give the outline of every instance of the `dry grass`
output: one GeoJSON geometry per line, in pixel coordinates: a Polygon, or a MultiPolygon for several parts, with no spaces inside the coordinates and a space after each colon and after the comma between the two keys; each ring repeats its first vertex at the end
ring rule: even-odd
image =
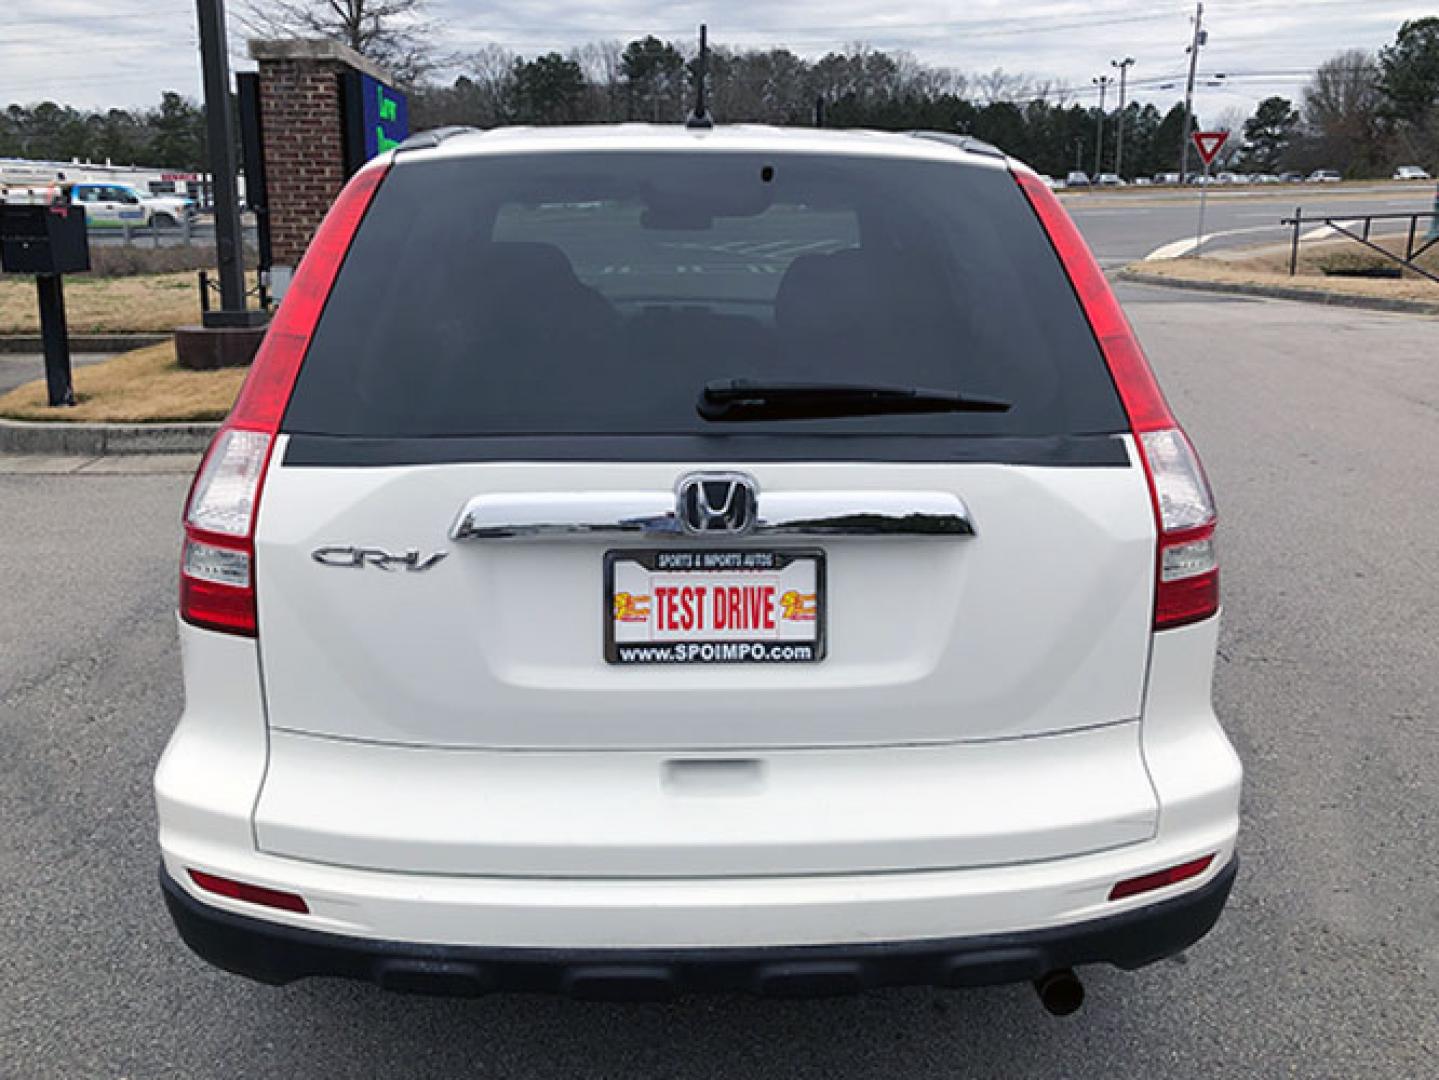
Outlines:
{"type": "Polygon", "coordinates": [[[165,343],[125,353],[108,361],[75,369],[76,407],[51,409],[46,403],[46,387],[43,379],[28,383],[0,397],[0,416],[11,419],[69,422],[144,422],[221,420],[228,412],[249,369],[231,368],[203,372],[184,370],[177,365],[173,343],[165,343]]]}
{"type": "MultiPolygon", "coordinates": [[[[198,322],[200,314],[196,276],[189,272],[121,278],[102,278],[89,275],[72,275],[65,278],[65,302],[68,326],[71,333],[171,332],[179,325],[198,322]]],[[[32,279],[7,276],[0,280],[0,334],[31,334],[39,332],[38,311],[32,279]]]]}
{"type": "MultiPolygon", "coordinates": [[[[197,279],[193,271],[125,277],[102,277],[90,274],[69,275],[65,279],[65,300],[68,328],[73,334],[134,333],[169,333],[179,326],[199,322],[200,314],[197,279]]],[[[39,327],[36,293],[33,278],[14,275],[0,276],[0,334],[37,334],[39,327]]]]}
{"type": "MultiPolygon", "coordinates": [[[[1288,275],[1289,245],[1273,245],[1238,253],[1225,252],[1222,257],[1185,258],[1137,262],[1130,268],[1141,273],[1186,280],[1286,287],[1357,296],[1439,302],[1439,284],[1406,271],[1402,278],[1394,279],[1333,276],[1324,273],[1325,268],[1397,265],[1347,239],[1308,241],[1301,245],[1296,277],[1288,275]]],[[[1434,247],[1417,261],[1430,272],[1439,273],[1439,246],[1434,247]]],[[[1376,237],[1376,242],[1391,250],[1403,251],[1404,237],[1376,237]]]]}

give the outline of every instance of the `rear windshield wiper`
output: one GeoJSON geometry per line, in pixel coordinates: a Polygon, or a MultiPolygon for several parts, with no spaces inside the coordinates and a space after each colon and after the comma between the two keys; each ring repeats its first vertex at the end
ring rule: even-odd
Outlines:
{"type": "Polygon", "coordinates": [[[740,379],[708,381],[699,398],[696,409],[704,419],[714,421],[829,418],[888,414],[962,412],[1000,413],[1009,411],[1011,403],[1000,399],[966,395],[956,391],[885,385],[830,383],[769,383],[740,379]]]}

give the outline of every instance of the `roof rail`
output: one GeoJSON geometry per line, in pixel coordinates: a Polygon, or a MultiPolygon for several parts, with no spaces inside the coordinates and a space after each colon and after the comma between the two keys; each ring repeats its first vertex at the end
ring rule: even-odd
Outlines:
{"type": "Polygon", "coordinates": [[[910,136],[948,144],[973,153],[1002,158],[1007,156],[1003,151],[991,144],[978,139],[972,136],[946,132],[923,130],[912,130],[904,133],[910,136]]]}
{"type": "Polygon", "coordinates": [[[450,138],[464,134],[478,133],[484,130],[473,126],[451,125],[420,132],[409,136],[396,147],[397,152],[434,148],[450,138]]]}

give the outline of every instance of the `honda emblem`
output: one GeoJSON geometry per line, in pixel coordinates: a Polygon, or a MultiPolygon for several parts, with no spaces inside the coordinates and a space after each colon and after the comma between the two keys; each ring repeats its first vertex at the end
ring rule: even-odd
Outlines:
{"type": "Polygon", "coordinates": [[[758,490],[756,482],[749,476],[737,473],[696,473],[681,478],[676,489],[677,517],[685,533],[698,536],[719,534],[740,535],[747,533],[754,527],[757,518],[758,490]]]}

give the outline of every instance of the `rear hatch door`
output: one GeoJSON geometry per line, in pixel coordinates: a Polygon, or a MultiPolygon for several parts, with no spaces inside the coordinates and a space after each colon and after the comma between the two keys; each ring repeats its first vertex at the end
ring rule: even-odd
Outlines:
{"type": "MultiPolygon", "coordinates": [[[[766,753],[986,744],[1137,720],[1150,634],[1155,535],[1148,493],[1110,377],[1053,250],[1006,169],[931,143],[884,157],[773,153],[719,142],[712,152],[488,154],[399,164],[383,184],[347,258],[303,365],[261,501],[255,549],[260,638],[270,723],[278,732],[414,751],[554,753],[556,783],[585,783],[573,755],[652,753],[761,760],[766,753]],[[705,384],[727,379],[930,388],[1006,402],[1006,410],[706,419],[697,403],[705,384]],[[684,482],[694,476],[753,484],[759,522],[789,527],[685,534],[684,482]],[[673,656],[674,648],[760,641],[765,656],[673,656]],[[675,556],[712,561],[708,577],[677,564],[675,556]]],[[[1155,813],[1135,741],[1111,767],[1084,773],[1097,813],[1089,831],[1050,821],[1014,850],[1034,859],[1146,838],[1155,813]]],[[[905,844],[858,853],[832,835],[810,868],[840,870],[905,864],[905,844]]],[[[991,859],[968,823],[942,821],[936,866],[991,859]]],[[[761,872],[758,838],[734,833],[706,872],[761,872]]],[[[595,823],[616,851],[639,841],[631,820],[596,794],[595,823]]],[[[684,866],[683,836],[667,846],[649,838],[635,869],[684,866]]],[[[901,803],[919,779],[899,768],[868,778],[901,803]]],[[[275,818],[270,843],[298,842],[275,818]]],[[[356,773],[356,799],[375,794],[356,773]]]]}

